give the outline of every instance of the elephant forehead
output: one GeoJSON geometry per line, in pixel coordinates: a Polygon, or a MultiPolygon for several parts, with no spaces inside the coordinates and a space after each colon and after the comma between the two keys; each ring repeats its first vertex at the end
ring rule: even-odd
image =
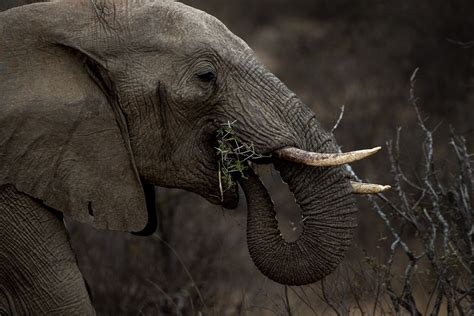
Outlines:
{"type": "Polygon", "coordinates": [[[155,49],[165,46],[178,46],[184,49],[191,49],[200,48],[204,46],[215,49],[216,51],[231,50],[246,51],[250,49],[244,41],[230,31],[223,23],[213,16],[205,12],[191,7],[179,2],[169,1],[149,1],[142,5],[134,9],[135,13],[128,13],[126,17],[131,39],[133,46],[139,49],[143,47],[155,49]]]}

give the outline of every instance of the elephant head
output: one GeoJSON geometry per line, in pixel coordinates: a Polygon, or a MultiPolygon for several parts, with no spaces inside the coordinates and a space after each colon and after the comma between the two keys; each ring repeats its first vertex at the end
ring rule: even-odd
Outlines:
{"type": "Polygon", "coordinates": [[[356,223],[356,210],[350,178],[343,165],[371,154],[377,150],[341,154],[333,136],[322,128],[314,113],[257,60],[253,51],[214,17],[175,1],[103,0],[67,0],[35,4],[7,11],[0,14],[0,185],[9,184],[79,221],[91,223],[95,228],[139,232],[150,222],[146,207],[144,183],[196,192],[212,203],[232,208],[238,204],[238,191],[235,186],[223,193],[220,187],[216,132],[227,122],[233,122],[233,131],[242,143],[251,144],[255,153],[267,157],[260,163],[272,163],[287,183],[302,211],[304,226],[298,241],[288,242],[280,236],[271,199],[265,188],[251,169],[237,179],[246,195],[248,207],[248,249],[255,264],[269,278],[284,284],[307,284],[321,279],[336,267],[350,243],[356,223]]]}

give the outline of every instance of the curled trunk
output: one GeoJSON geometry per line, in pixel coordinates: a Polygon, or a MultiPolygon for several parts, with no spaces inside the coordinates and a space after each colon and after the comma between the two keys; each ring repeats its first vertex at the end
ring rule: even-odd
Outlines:
{"type": "MultiPolygon", "coordinates": [[[[247,179],[240,179],[240,183],[246,196],[248,205],[247,240],[249,251],[252,259],[261,272],[274,281],[289,285],[303,285],[316,282],[332,272],[341,261],[352,239],[353,231],[356,226],[356,210],[352,196],[352,190],[350,180],[343,167],[332,168],[312,167],[296,164],[282,160],[277,160],[274,165],[280,173],[282,178],[288,185],[302,211],[303,230],[298,240],[291,242],[285,241],[279,230],[272,201],[267,191],[256,175],[251,171],[247,179]]],[[[335,152],[336,145],[331,141],[326,143],[325,152],[335,152]]],[[[315,145],[309,144],[308,149],[322,149],[315,145]]]]}

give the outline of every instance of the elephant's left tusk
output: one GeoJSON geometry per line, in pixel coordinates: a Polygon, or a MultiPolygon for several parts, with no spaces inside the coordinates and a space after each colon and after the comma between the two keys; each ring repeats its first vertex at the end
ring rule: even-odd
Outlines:
{"type": "Polygon", "coordinates": [[[391,186],[386,185],[370,184],[355,182],[351,182],[352,187],[354,195],[355,194],[375,194],[384,192],[392,188],[391,187],[391,186]]]}
{"type": "Polygon", "coordinates": [[[371,149],[355,151],[344,153],[318,153],[310,152],[297,148],[291,147],[287,147],[275,151],[273,153],[276,157],[284,159],[292,162],[299,163],[310,166],[321,167],[333,167],[351,163],[368,157],[378,152],[382,147],[378,147],[371,149]]]}

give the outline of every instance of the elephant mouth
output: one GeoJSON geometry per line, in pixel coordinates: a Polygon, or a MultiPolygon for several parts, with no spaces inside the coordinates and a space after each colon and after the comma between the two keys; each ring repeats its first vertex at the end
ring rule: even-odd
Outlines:
{"type": "Polygon", "coordinates": [[[229,209],[234,209],[238,206],[240,198],[239,191],[237,187],[238,186],[235,186],[223,192],[221,192],[221,196],[220,197],[212,196],[211,198],[215,200],[215,204],[222,205],[224,208],[229,209]]]}

